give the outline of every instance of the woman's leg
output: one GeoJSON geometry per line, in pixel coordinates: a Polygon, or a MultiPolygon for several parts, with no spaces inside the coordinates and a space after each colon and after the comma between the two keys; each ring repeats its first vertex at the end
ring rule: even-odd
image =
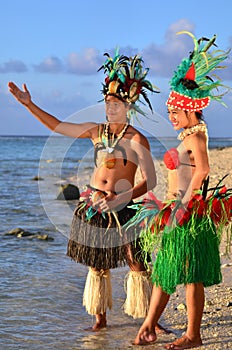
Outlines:
{"type": "Polygon", "coordinates": [[[204,307],[205,298],[204,291],[204,287],[202,283],[198,283],[194,284],[190,284],[186,285],[186,301],[188,313],[188,325],[186,335],[191,339],[200,339],[201,335],[200,334],[200,330],[202,318],[204,307]]]}
{"type": "Polygon", "coordinates": [[[178,339],[172,343],[166,346],[167,349],[175,349],[179,350],[197,347],[202,345],[200,330],[205,298],[204,293],[204,287],[202,283],[193,283],[186,285],[186,299],[188,318],[188,323],[187,330],[184,336],[178,339]]]}
{"type": "MultiPolygon", "coordinates": [[[[151,281],[150,274],[146,269],[144,263],[135,261],[133,258],[133,255],[129,246],[128,245],[127,256],[127,261],[130,271],[127,275],[125,281],[125,286],[127,297],[124,305],[124,309],[125,313],[126,313],[134,318],[145,318],[147,315],[149,309],[153,286],[151,281]]],[[[157,322],[155,326],[155,332],[158,334],[170,334],[171,332],[162,326],[157,322]]]]}
{"type": "Polygon", "coordinates": [[[169,300],[170,296],[161,289],[163,288],[159,287],[153,286],[152,295],[151,297],[149,310],[145,320],[138,333],[135,339],[134,344],[139,345],[147,344],[147,343],[155,341],[157,337],[156,336],[156,326],[160,317],[164,310],[169,300]]]}

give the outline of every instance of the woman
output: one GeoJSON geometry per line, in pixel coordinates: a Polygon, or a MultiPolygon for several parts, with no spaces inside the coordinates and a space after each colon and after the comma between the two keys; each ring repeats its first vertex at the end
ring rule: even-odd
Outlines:
{"type": "Polygon", "coordinates": [[[134,199],[140,197],[156,185],[156,174],[148,140],[129,123],[131,115],[137,111],[143,113],[135,103],[143,95],[151,110],[151,106],[144,89],[154,92],[154,87],[146,78],[148,70],[142,68],[143,60],[137,56],[131,58],[120,56],[116,50],[115,57],[111,58],[108,54],[105,63],[100,69],[104,69],[106,76],[102,91],[104,96],[106,114],[107,118],[106,122],[99,124],[92,122],[78,124],[63,122],[40,108],[32,101],[25,83],[22,91],[12,82],[8,83],[10,91],[16,99],[26,107],[28,111],[49,129],[57,133],[76,138],[88,138],[92,140],[95,150],[95,159],[96,167],[86,191],[81,194],[80,202],[74,213],[70,238],[68,244],[67,255],[77,262],[89,266],[89,270],[84,291],[83,302],[88,313],[96,316],[96,321],[92,328],[98,330],[106,326],[106,310],[112,308],[110,269],[128,264],[131,270],[127,282],[127,298],[125,304],[125,312],[134,317],[145,317],[148,310],[150,297],[152,288],[149,276],[141,259],[138,237],[140,232],[134,229],[125,233],[122,227],[136,212],[128,206],[134,199]],[[139,167],[141,172],[141,180],[135,184],[135,174],[139,167]]]}
{"type": "Polygon", "coordinates": [[[208,49],[215,43],[215,36],[204,45],[204,39],[197,40],[190,32],[180,32],[188,34],[194,39],[195,48],[188,58],[184,58],[171,80],[171,86],[172,90],[167,101],[168,112],[169,118],[175,130],[184,130],[178,135],[181,142],[177,149],[173,149],[165,154],[164,161],[169,170],[168,178],[169,182],[167,201],[161,211],[151,223],[152,232],[162,231],[162,240],[153,269],[152,276],[153,288],[149,312],[135,339],[135,344],[141,345],[153,342],[157,339],[155,327],[168,302],[171,294],[175,292],[177,285],[184,284],[186,289],[186,298],[188,321],[186,333],[182,337],[167,345],[165,349],[185,349],[197,347],[202,345],[200,329],[204,305],[204,287],[220,283],[221,279],[219,247],[220,241],[211,214],[212,206],[206,207],[205,194],[206,188],[205,186],[209,172],[208,143],[207,126],[202,120],[202,110],[208,106],[210,98],[220,100],[222,96],[216,96],[211,93],[212,89],[221,85],[219,81],[215,82],[209,77],[209,73],[216,68],[220,62],[227,58],[228,53],[219,52],[216,57],[208,53],[208,49]]]}

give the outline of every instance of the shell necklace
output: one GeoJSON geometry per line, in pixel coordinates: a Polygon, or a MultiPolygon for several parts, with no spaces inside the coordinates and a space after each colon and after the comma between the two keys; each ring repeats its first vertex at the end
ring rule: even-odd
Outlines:
{"type": "Polygon", "coordinates": [[[207,127],[205,123],[200,123],[198,124],[193,126],[185,129],[178,135],[178,139],[182,141],[188,136],[196,132],[200,131],[204,133],[205,133],[206,136],[208,136],[207,129],[207,127]]]}
{"type": "Polygon", "coordinates": [[[110,141],[109,132],[109,123],[105,123],[104,126],[104,133],[102,136],[102,142],[103,142],[105,146],[105,149],[108,153],[112,153],[114,150],[117,144],[123,137],[124,136],[129,125],[127,122],[116,138],[114,132],[112,138],[110,141]]]}

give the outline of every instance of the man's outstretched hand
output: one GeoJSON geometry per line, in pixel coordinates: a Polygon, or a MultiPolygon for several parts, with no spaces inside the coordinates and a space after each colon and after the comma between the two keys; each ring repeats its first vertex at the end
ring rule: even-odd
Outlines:
{"type": "Polygon", "coordinates": [[[18,101],[23,104],[27,106],[31,101],[31,96],[27,88],[26,84],[23,84],[23,90],[20,90],[17,85],[12,82],[9,82],[8,85],[9,90],[16,99],[18,101]]]}

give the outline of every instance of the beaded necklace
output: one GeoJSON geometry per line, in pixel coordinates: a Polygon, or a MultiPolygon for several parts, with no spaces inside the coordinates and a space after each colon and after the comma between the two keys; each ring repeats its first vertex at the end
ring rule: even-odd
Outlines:
{"type": "Polygon", "coordinates": [[[208,136],[207,129],[207,127],[205,123],[200,123],[198,124],[193,126],[185,129],[178,135],[178,139],[182,141],[188,136],[196,132],[200,131],[204,133],[205,133],[206,136],[208,136]]]}
{"type": "Polygon", "coordinates": [[[105,123],[104,126],[104,133],[102,136],[102,142],[104,143],[106,151],[111,154],[114,150],[117,144],[123,137],[124,136],[129,125],[127,122],[116,138],[114,132],[110,141],[109,132],[109,123],[105,123]]]}

